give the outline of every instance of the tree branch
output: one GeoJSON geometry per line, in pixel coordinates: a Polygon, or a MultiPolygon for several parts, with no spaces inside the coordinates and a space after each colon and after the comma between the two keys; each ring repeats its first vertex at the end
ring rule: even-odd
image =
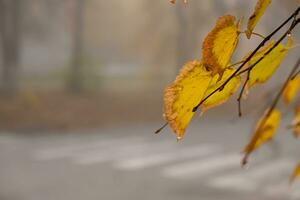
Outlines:
{"type": "MultiPolygon", "coordinates": [[[[299,19],[295,21],[295,17],[299,14],[300,10],[300,7],[298,7],[289,18],[288,18],[271,33],[267,36],[262,41],[250,55],[245,60],[237,69],[221,86],[216,89],[203,99],[193,108],[193,112],[196,112],[197,110],[203,102],[204,102],[210,97],[218,91],[222,90],[228,83],[229,81],[239,73],[246,64],[246,63],[250,61],[253,56],[264,46],[267,41],[268,41],[280,30],[291,20],[294,19],[295,23],[292,23],[292,24],[289,29],[289,34],[293,28],[299,23],[299,19]]],[[[263,58],[259,60],[255,65],[259,63],[263,58]]],[[[282,37],[284,38],[287,36],[284,34],[286,36],[282,37]]],[[[283,40],[282,38],[281,41],[283,40]]]]}
{"type": "MultiPolygon", "coordinates": [[[[292,78],[300,66],[300,57],[297,62],[293,68],[279,91],[271,104],[271,105],[263,119],[260,124],[260,126],[264,125],[266,121],[276,107],[278,103],[280,98],[282,95],[288,83],[292,78]]],[[[247,164],[248,162],[249,153],[246,153],[241,162],[243,166],[247,164]]],[[[259,135],[255,136],[258,137],[259,137],[259,135]]]]}
{"type": "Polygon", "coordinates": [[[238,104],[238,109],[239,117],[243,116],[242,115],[241,102],[243,95],[245,89],[248,82],[250,78],[250,74],[251,70],[249,70],[247,74],[247,77],[240,92],[238,99],[237,98],[238,104]]]}
{"type": "Polygon", "coordinates": [[[284,38],[290,34],[291,34],[291,32],[300,21],[300,18],[296,19],[295,19],[288,30],[281,36],[279,40],[277,40],[275,44],[260,58],[253,64],[249,67],[241,71],[237,74],[237,76],[242,74],[252,69],[268,55],[275,48],[282,42],[284,38]]]}

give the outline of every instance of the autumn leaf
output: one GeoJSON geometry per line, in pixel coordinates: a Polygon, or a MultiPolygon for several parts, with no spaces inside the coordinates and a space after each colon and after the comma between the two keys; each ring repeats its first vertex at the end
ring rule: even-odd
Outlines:
{"type": "Polygon", "coordinates": [[[294,169],[292,174],[290,178],[290,183],[293,183],[295,180],[300,174],[300,162],[294,169]]]}
{"type": "Polygon", "coordinates": [[[300,85],[300,76],[297,76],[295,77],[288,82],[283,93],[283,99],[284,101],[287,105],[293,100],[297,93],[299,89],[300,85]]]}
{"type": "Polygon", "coordinates": [[[300,137],[300,106],[298,106],[295,110],[295,115],[291,126],[293,130],[293,132],[295,136],[296,137],[300,137]]]}
{"type": "Polygon", "coordinates": [[[274,39],[267,44],[259,51],[252,57],[248,63],[246,63],[245,68],[247,68],[255,63],[260,59],[264,57],[258,64],[253,68],[252,68],[247,86],[249,88],[258,83],[263,83],[267,81],[274,73],[280,65],[283,60],[288,52],[289,48],[293,46],[293,41],[291,37],[289,37],[288,43],[285,45],[281,43],[274,48],[268,55],[264,56],[266,52],[267,52],[272,48],[275,43],[274,39]]]}
{"type": "Polygon", "coordinates": [[[204,94],[208,87],[212,79],[211,72],[207,71],[207,70],[201,62],[197,61],[191,61],[184,65],[181,71],[174,82],[174,83],[167,87],[165,91],[164,98],[164,108],[165,112],[164,114],[165,118],[173,130],[176,134],[178,139],[181,139],[183,136],[186,128],[190,122],[194,114],[192,110],[198,103],[203,98],[204,94]]]}
{"type": "Polygon", "coordinates": [[[258,22],[261,18],[265,12],[268,6],[270,5],[271,1],[272,0],[258,0],[257,5],[256,3],[255,9],[253,13],[248,20],[246,35],[249,40],[254,29],[258,22]]]}
{"type": "MultiPolygon", "coordinates": [[[[229,98],[238,88],[241,80],[239,76],[235,76],[230,80],[222,90],[215,93],[206,100],[201,106],[201,111],[204,112],[204,111],[216,106],[220,105],[226,102],[229,98]]],[[[218,88],[235,72],[235,68],[230,68],[226,69],[221,79],[219,78],[220,74],[216,74],[213,78],[206,92],[205,93],[204,97],[206,97],[212,93],[212,92],[218,88]]]]}
{"type": "Polygon", "coordinates": [[[219,18],[215,26],[212,31],[208,34],[203,43],[202,52],[202,56],[203,64],[210,70],[215,74],[219,74],[221,77],[230,60],[238,42],[239,30],[239,24],[236,20],[234,16],[226,15],[219,18]]]}
{"type": "Polygon", "coordinates": [[[245,147],[244,151],[245,155],[244,160],[244,165],[247,161],[247,158],[251,153],[257,149],[262,145],[272,139],[279,124],[280,123],[281,115],[280,111],[279,111],[275,109],[269,113],[268,109],[266,112],[263,116],[258,122],[255,130],[253,136],[247,146],[245,147]]]}

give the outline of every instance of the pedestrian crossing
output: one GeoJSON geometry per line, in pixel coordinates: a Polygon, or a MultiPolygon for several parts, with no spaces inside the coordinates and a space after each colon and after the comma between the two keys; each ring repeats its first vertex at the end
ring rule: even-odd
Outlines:
{"type": "Polygon", "coordinates": [[[258,183],[262,182],[271,178],[275,178],[279,176],[284,172],[291,171],[293,166],[293,161],[286,159],[282,159],[280,160],[270,161],[259,165],[249,170],[244,170],[237,172],[233,173],[229,173],[225,175],[217,177],[209,181],[210,185],[217,188],[232,188],[237,190],[252,191],[256,191],[260,186],[258,183]]]}
{"type": "Polygon", "coordinates": [[[214,153],[218,150],[218,148],[212,145],[202,145],[204,146],[187,147],[187,148],[175,150],[171,152],[167,152],[140,157],[135,157],[128,159],[124,159],[116,163],[114,167],[125,170],[136,170],[145,168],[159,165],[163,165],[165,163],[172,162],[177,160],[186,159],[190,159],[196,157],[198,157],[207,156],[214,153]]]}
{"type": "Polygon", "coordinates": [[[226,154],[222,155],[214,156],[204,159],[199,159],[195,161],[185,162],[187,163],[182,163],[167,167],[163,169],[163,175],[174,178],[180,179],[184,179],[197,177],[206,176],[210,174],[212,174],[220,170],[222,170],[233,167],[238,167],[239,165],[240,155],[238,154],[233,153],[231,154],[226,154]]]}
{"type": "Polygon", "coordinates": [[[300,183],[294,187],[290,187],[288,183],[288,177],[296,161],[295,159],[286,157],[282,158],[266,159],[250,169],[242,169],[240,163],[242,155],[238,153],[228,150],[223,146],[219,144],[207,143],[201,144],[195,143],[181,144],[169,139],[156,139],[136,136],[137,137],[109,138],[109,137],[99,141],[87,141],[77,144],[56,146],[47,148],[37,149],[33,152],[34,159],[41,162],[48,162],[66,159],[76,165],[85,166],[109,163],[113,169],[123,171],[133,171],[150,170],[155,168],[155,173],[161,177],[166,179],[180,181],[199,181],[206,186],[218,190],[226,190],[238,192],[255,192],[259,191],[269,197],[273,196],[277,197],[281,195],[290,199],[300,199],[300,183]]]}
{"type": "Polygon", "coordinates": [[[113,146],[110,148],[101,149],[95,150],[87,150],[84,152],[74,154],[72,159],[75,163],[79,164],[88,165],[100,163],[110,161],[116,160],[127,159],[132,156],[136,157],[148,155],[151,148],[151,153],[159,153],[159,151],[164,150],[165,150],[172,147],[173,143],[169,141],[161,141],[159,142],[151,142],[144,144],[143,143],[125,144],[117,148],[113,146]]]}

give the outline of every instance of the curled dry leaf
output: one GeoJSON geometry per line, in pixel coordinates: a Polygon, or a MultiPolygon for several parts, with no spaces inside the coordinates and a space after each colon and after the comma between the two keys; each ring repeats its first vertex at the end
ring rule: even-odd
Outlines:
{"type": "Polygon", "coordinates": [[[297,76],[292,79],[290,80],[289,81],[287,85],[284,90],[283,94],[283,98],[284,102],[288,105],[295,97],[299,89],[300,85],[300,76],[297,76]]]}
{"type": "Polygon", "coordinates": [[[283,60],[285,57],[288,51],[293,45],[293,40],[290,36],[289,39],[286,45],[285,45],[281,43],[277,46],[268,54],[265,57],[264,56],[266,52],[267,52],[272,48],[275,43],[274,39],[271,41],[262,48],[262,50],[258,51],[250,60],[245,66],[245,68],[247,68],[251,66],[263,57],[264,57],[251,71],[247,85],[248,89],[249,88],[256,84],[266,82],[274,73],[280,65],[283,60]]]}
{"type": "Polygon", "coordinates": [[[253,13],[248,20],[246,35],[249,40],[254,29],[258,22],[261,18],[265,12],[268,6],[270,5],[271,1],[272,0],[258,0],[257,5],[256,3],[255,9],[253,13]]]}
{"type": "Polygon", "coordinates": [[[270,113],[268,109],[263,116],[258,122],[256,128],[252,137],[250,141],[244,150],[245,156],[243,162],[243,164],[247,163],[247,159],[250,154],[257,149],[262,145],[272,139],[280,122],[281,116],[281,112],[275,109],[272,111],[270,113]]]}
{"type": "Polygon", "coordinates": [[[215,26],[212,31],[208,34],[203,43],[202,52],[202,56],[203,64],[210,70],[215,74],[219,74],[221,77],[228,64],[234,51],[238,42],[239,30],[239,24],[236,20],[234,16],[226,15],[219,18],[215,26]]]}
{"type": "Polygon", "coordinates": [[[296,138],[297,136],[299,139],[300,135],[300,106],[296,106],[298,107],[295,110],[295,114],[291,127],[293,128],[293,132],[296,138]]]}
{"type": "Polygon", "coordinates": [[[292,174],[290,178],[290,183],[293,183],[298,176],[299,178],[300,172],[300,162],[294,169],[292,174]]]}
{"type": "MultiPolygon", "coordinates": [[[[240,84],[241,81],[240,76],[234,76],[222,90],[215,93],[204,102],[201,106],[201,111],[204,112],[204,111],[216,106],[220,105],[226,102],[230,97],[238,88],[240,84]]],[[[227,69],[226,69],[221,79],[219,78],[220,74],[216,74],[213,78],[204,96],[205,97],[209,95],[215,90],[221,86],[235,71],[235,69],[233,68],[229,68],[227,69]]]]}
{"type": "Polygon", "coordinates": [[[166,88],[164,95],[164,102],[165,118],[173,130],[176,134],[178,139],[181,139],[183,136],[186,128],[190,122],[194,114],[192,110],[202,99],[212,79],[211,72],[208,71],[201,62],[197,61],[191,61],[184,65],[180,73],[172,84],[166,88]]]}

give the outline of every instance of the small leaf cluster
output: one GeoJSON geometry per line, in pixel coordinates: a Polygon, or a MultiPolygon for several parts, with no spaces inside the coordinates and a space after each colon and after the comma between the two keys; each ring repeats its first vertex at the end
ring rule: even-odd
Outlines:
{"type": "MultiPolygon", "coordinates": [[[[183,138],[184,134],[196,111],[199,109],[202,113],[210,109],[225,103],[235,92],[239,91],[238,100],[238,112],[240,116],[242,115],[241,102],[247,95],[253,86],[265,83],[269,80],[279,67],[289,51],[294,47],[294,40],[292,35],[292,31],[300,22],[299,11],[300,13],[300,6],[284,21],[273,31],[267,37],[253,31],[271,3],[271,0],[258,0],[252,14],[249,18],[247,24],[247,30],[241,31],[242,20],[230,15],[226,15],[222,16],[217,20],[215,25],[205,38],[202,45],[201,59],[187,62],[182,68],[173,83],[166,87],[164,94],[164,116],[166,123],[157,133],[161,131],[165,126],[169,125],[176,135],[178,140],[183,138]],[[260,36],[262,39],[258,46],[247,54],[237,62],[232,62],[232,57],[236,49],[238,42],[244,35],[246,39],[250,39],[254,36],[260,36]],[[273,39],[275,35],[285,28],[287,29],[277,39],[273,39]]],[[[258,121],[254,130],[252,137],[243,150],[244,156],[241,163],[246,165],[249,155],[274,137],[278,126],[280,125],[281,113],[277,106],[281,98],[287,106],[292,102],[300,88],[300,58],[289,74],[275,98],[258,121]]],[[[290,126],[293,130],[295,136],[300,137],[300,106],[296,109],[295,118],[290,126]]],[[[296,168],[292,176],[291,181],[300,174],[300,164],[296,168]]],[[[175,0],[170,1],[175,4],[175,0]]]]}

